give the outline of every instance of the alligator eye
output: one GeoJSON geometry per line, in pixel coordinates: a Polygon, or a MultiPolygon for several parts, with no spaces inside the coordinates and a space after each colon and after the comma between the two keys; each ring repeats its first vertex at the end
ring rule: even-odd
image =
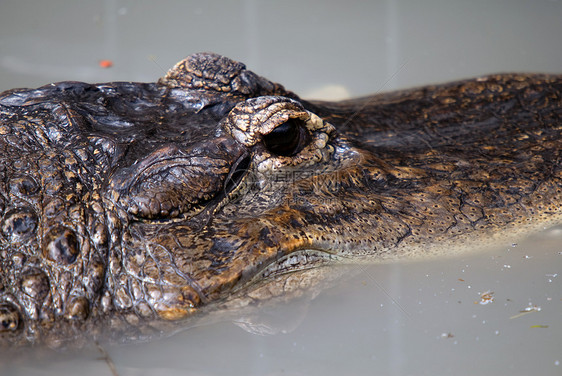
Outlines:
{"type": "Polygon", "coordinates": [[[307,134],[302,120],[298,119],[289,119],[288,121],[278,126],[268,134],[263,136],[263,142],[268,151],[279,156],[291,156],[300,152],[306,143],[306,138],[307,134]]]}

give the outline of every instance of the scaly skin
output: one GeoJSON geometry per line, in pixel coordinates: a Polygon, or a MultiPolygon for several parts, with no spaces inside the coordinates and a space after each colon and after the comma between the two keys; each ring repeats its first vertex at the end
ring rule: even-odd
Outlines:
{"type": "Polygon", "coordinates": [[[333,263],[424,257],[491,244],[502,239],[561,222],[562,76],[505,74],[334,103],[301,101],[295,94],[245,69],[244,65],[214,54],[196,54],[179,63],[159,83],[110,83],[93,85],[74,82],[57,83],[33,90],[19,89],[0,94],[0,257],[0,340],[9,344],[46,344],[52,347],[79,344],[108,330],[116,340],[143,340],[194,315],[199,310],[242,296],[263,299],[290,291],[289,283],[273,283],[291,272],[333,263]]]}

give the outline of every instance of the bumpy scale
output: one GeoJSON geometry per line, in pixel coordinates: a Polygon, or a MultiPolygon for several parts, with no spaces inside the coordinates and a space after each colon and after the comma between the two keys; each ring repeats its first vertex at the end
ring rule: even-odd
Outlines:
{"type": "MultiPolygon", "coordinates": [[[[285,89],[245,69],[245,65],[215,54],[195,54],[180,62],[157,83],[116,83],[94,84],[64,82],[33,89],[16,89],[0,94],[0,342],[7,344],[41,344],[59,347],[105,336],[109,330],[114,340],[143,340],[169,329],[207,307],[245,296],[249,302],[290,293],[299,287],[289,273],[335,263],[423,257],[479,247],[562,221],[561,125],[562,77],[551,75],[499,75],[334,103],[304,101],[285,89]]],[[[299,278],[301,284],[311,284],[312,278],[299,278]]]]}

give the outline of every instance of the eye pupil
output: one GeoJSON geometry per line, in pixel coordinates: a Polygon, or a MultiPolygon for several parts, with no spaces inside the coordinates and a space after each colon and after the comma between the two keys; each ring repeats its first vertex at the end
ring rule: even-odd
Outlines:
{"type": "Polygon", "coordinates": [[[263,141],[267,149],[272,153],[281,156],[292,156],[300,151],[304,145],[305,129],[304,131],[302,119],[289,119],[288,121],[278,126],[268,134],[263,136],[263,141]]]}

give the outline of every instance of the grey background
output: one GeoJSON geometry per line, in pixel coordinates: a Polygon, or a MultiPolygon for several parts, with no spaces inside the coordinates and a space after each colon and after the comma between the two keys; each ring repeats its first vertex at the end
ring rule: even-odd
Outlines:
{"type": "MultiPolygon", "coordinates": [[[[405,0],[369,1],[152,1],[64,1],[0,0],[0,91],[14,87],[34,87],[60,80],[102,81],[154,81],[180,59],[196,51],[214,51],[246,63],[250,69],[306,97],[358,95],[496,72],[525,71],[562,73],[562,3],[552,0],[518,1],[405,0]],[[113,68],[103,69],[97,63],[103,59],[113,60],[113,68]]],[[[288,305],[279,309],[280,322],[301,322],[291,333],[266,337],[250,334],[227,322],[188,330],[172,338],[143,345],[107,348],[121,375],[373,375],[562,375],[562,236],[560,230],[551,230],[524,242],[516,240],[497,249],[446,259],[365,267],[361,275],[323,292],[306,307],[288,305]],[[494,303],[480,305],[480,294],[493,290],[494,303]],[[535,305],[541,309],[516,318],[520,311],[535,305]]],[[[1,359],[0,375],[111,374],[96,349],[86,349],[80,352],[46,356],[28,349],[17,359],[1,359]]]]}
{"type": "Polygon", "coordinates": [[[15,87],[32,87],[60,80],[76,80],[99,82],[115,80],[153,81],[186,55],[201,51],[213,51],[247,63],[249,68],[302,94],[329,84],[344,85],[356,96],[378,91],[389,78],[394,77],[384,88],[403,87],[501,71],[527,71],[560,72],[562,58],[561,33],[562,6],[559,1],[547,0],[460,1],[454,0],[409,1],[405,0],[367,1],[224,1],[212,2],[128,0],[80,1],[63,1],[1,0],[0,5],[0,91],[15,87]],[[100,59],[111,59],[115,64],[110,70],[97,66],[100,59]]]}

